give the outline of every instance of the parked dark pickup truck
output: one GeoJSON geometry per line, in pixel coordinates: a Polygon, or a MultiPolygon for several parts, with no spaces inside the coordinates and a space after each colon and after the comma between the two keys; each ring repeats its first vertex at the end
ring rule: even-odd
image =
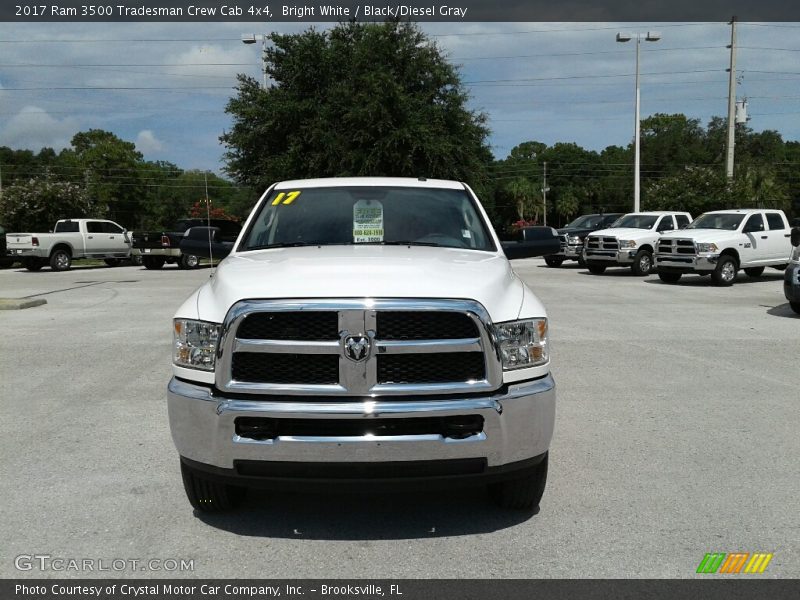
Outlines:
{"type": "Polygon", "coordinates": [[[7,250],[6,235],[4,228],[0,225],[0,268],[7,268],[13,266],[14,258],[9,255],[7,250]]]}
{"type": "Polygon", "coordinates": [[[242,226],[238,223],[230,220],[192,218],[177,221],[173,229],[168,231],[133,232],[132,256],[140,255],[144,266],[148,269],[160,269],[166,264],[177,263],[179,268],[186,269],[196,268],[199,264],[199,259],[197,255],[180,252],[180,244],[186,231],[193,227],[208,226],[220,228],[223,239],[233,242],[238,236],[242,226]]]}
{"type": "Polygon", "coordinates": [[[544,257],[547,265],[551,267],[559,267],[566,260],[577,260],[579,264],[583,264],[583,247],[585,239],[591,232],[607,228],[625,213],[605,213],[597,214],[581,215],[566,226],[557,230],[561,241],[561,248],[558,253],[544,257]]]}

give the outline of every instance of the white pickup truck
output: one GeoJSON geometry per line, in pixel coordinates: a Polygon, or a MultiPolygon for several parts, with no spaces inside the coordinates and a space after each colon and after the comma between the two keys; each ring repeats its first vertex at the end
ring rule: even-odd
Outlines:
{"type": "Polygon", "coordinates": [[[714,283],[721,286],[728,286],[734,283],[739,269],[743,269],[748,276],[759,277],[767,266],[782,270],[790,263],[792,251],[790,239],[791,231],[785,214],[781,210],[759,209],[734,209],[708,212],[700,216],[682,231],[663,235],[659,239],[655,259],[655,266],[662,281],[672,283],[678,282],[683,274],[692,273],[711,276],[714,283]]]}
{"type": "Polygon", "coordinates": [[[298,484],[371,486],[488,483],[492,495],[502,507],[532,510],[544,492],[555,413],[555,384],[550,372],[547,314],[543,305],[512,269],[507,257],[543,256],[559,251],[557,231],[541,227],[547,243],[528,241],[502,245],[472,189],[456,181],[396,178],[341,178],[281,182],[268,189],[255,206],[229,256],[222,261],[212,279],[193,293],[177,311],[173,325],[173,374],[167,393],[171,433],[180,457],[184,487],[191,505],[202,512],[232,508],[247,487],[275,487],[298,484]]]}
{"type": "Polygon", "coordinates": [[[55,271],[64,271],[70,269],[73,260],[87,258],[103,259],[109,266],[116,266],[121,260],[130,257],[131,241],[127,231],[122,227],[113,221],[96,219],[66,219],[57,221],[52,233],[7,233],[8,253],[18,260],[30,271],[37,271],[47,264],[55,271]]]}
{"type": "Polygon", "coordinates": [[[680,229],[691,222],[691,214],[684,212],[653,211],[626,214],[613,223],[610,228],[594,232],[587,236],[584,248],[584,257],[588,270],[593,274],[603,274],[607,267],[629,267],[635,275],[649,275],[653,266],[653,256],[657,239],[664,232],[680,229]]]}

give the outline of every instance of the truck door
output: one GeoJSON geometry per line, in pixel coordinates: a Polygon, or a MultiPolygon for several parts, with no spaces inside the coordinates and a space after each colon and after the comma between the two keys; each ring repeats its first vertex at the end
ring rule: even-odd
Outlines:
{"type": "Polygon", "coordinates": [[[85,235],[85,251],[87,256],[103,256],[107,253],[108,243],[108,235],[105,230],[103,221],[85,221],[86,230],[85,235]]]}
{"type": "Polygon", "coordinates": [[[129,239],[125,232],[124,228],[113,222],[107,221],[103,223],[104,235],[107,245],[107,252],[113,254],[117,257],[124,257],[128,256],[130,247],[129,239]]]}
{"type": "Polygon", "coordinates": [[[763,217],[761,213],[754,213],[747,218],[742,231],[744,235],[743,245],[738,249],[740,255],[741,263],[756,265],[760,264],[768,260],[768,238],[763,217]]]}
{"type": "Polygon", "coordinates": [[[770,258],[774,260],[786,259],[787,264],[791,258],[792,247],[790,241],[790,231],[783,215],[777,212],[765,212],[768,228],[765,234],[768,236],[767,243],[770,258]]]}

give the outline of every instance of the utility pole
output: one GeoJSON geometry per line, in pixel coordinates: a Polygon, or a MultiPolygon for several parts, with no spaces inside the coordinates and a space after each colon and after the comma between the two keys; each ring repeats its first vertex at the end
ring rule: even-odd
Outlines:
{"type": "Polygon", "coordinates": [[[547,185],[547,163],[545,160],[543,163],[543,182],[542,186],[543,204],[543,225],[546,226],[547,224],[547,205],[546,194],[550,189],[547,185]]]}
{"type": "Polygon", "coordinates": [[[733,16],[730,22],[731,28],[731,42],[729,46],[730,52],[729,83],[727,130],[726,165],[726,175],[729,180],[733,179],[734,171],[735,128],[736,88],[736,16],[733,16]]]}

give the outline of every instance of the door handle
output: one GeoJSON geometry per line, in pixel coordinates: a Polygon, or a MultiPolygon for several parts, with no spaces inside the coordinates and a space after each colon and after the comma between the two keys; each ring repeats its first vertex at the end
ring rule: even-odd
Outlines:
{"type": "Polygon", "coordinates": [[[109,236],[109,239],[113,239],[112,240],[116,238],[113,236],[109,236]]]}
{"type": "Polygon", "coordinates": [[[87,239],[94,239],[93,236],[87,236],[87,239]]]}
{"type": "Polygon", "coordinates": [[[768,239],[768,236],[761,236],[761,239],[768,239]]]}

